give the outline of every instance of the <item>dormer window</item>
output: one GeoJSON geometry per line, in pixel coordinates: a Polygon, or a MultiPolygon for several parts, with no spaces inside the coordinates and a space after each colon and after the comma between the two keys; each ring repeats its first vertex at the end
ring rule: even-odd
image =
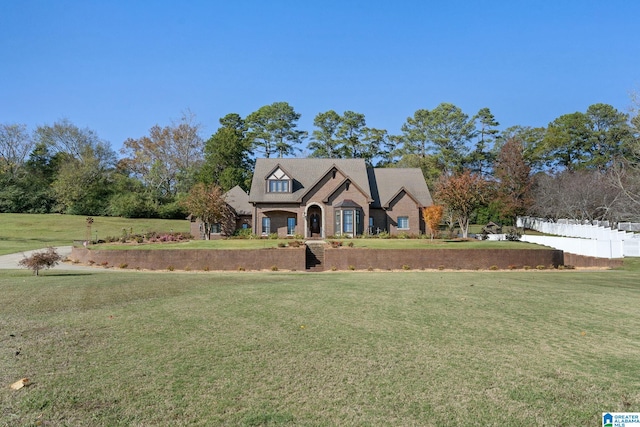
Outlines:
{"type": "Polygon", "coordinates": [[[287,193],[291,192],[291,179],[282,169],[278,168],[267,178],[267,192],[272,193],[287,193]]]}

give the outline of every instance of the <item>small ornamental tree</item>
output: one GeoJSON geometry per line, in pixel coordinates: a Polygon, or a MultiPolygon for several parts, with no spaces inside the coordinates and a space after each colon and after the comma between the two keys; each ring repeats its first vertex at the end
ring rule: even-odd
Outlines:
{"type": "Polygon", "coordinates": [[[62,258],[53,247],[48,247],[46,250],[32,253],[32,255],[24,258],[18,262],[19,266],[30,269],[31,269],[37,277],[41,269],[48,269],[57,265],[62,259],[62,258]]]}
{"type": "Polygon", "coordinates": [[[443,175],[438,182],[436,188],[436,198],[443,203],[458,221],[462,234],[462,238],[467,238],[470,219],[473,212],[485,203],[488,189],[488,184],[482,177],[467,170],[462,173],[453,175],[443,175]]]}
{"type": "Polygon", "coordinates": [[[233,213],[231,209],[224,199],[224,194],[221,188],[215,184],[207,185],[198,182],[190,191],[183,203],[190,214],[200,219],[203,224],[205,240],[209,240],[212,227],[215,224],[220,224],[224,234],[231,234],[233,231],[233,213]]]}
{"type": "Polygon", "coordinates": [[[429,231],[432,241],[437,234],[439,225],[442,220],[443,216],[444,210],[443,206],[439,205],[433,205],[426,207],[422,208],[422,215],[426,226],[429,231]]]}

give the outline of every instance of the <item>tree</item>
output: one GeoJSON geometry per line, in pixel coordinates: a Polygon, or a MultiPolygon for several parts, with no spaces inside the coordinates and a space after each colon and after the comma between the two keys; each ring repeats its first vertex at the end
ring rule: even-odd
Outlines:
{"type": "Polygon", "coordinates": [[[203,183],[196,183],[189,192],[183,203],[188,212],[202,221],[204,236],[207,241],[210,237],[211,230],[213,224],[221,224],[222,232],[226,234],[230,234],[234,231],[235,225],[231,209],[224,199],[224,194],[221,188],[214,184],[206,185],[203,183]]]}
{"type": "Polygon", "coordinates": [[[364,147],[361,152],[360,158],[363,158],[368,165],[373,165],[373,159],[383,154],[388,158],[392,153],[393,148],[393,143],[386,130],[366,127],[362,130],[362,140],[364,144],[364,147]],[[382,148],[389,151],[383,153],[382,148]]]}
{"type": "Polygon", "coordinates": [[[542,127],[536,127],[520,126],[516,125],[505,129],[494,145],[494,151],[493,156],[497,156],[503,144],[511,139],[518,140],[522,148],[522,156],[525,162],[531,169],[532,173],[542,172],[545,168],[545,161],[543,157],[543,143],[546,132],[546,128],[542,127]]]}
{"type": "Polygon", "coordinates": [[[622,202],[621,191],[613,186],[610,179],[606,174],[596,170],[581,170],[577,171],[563,171],[554,175],[541,173],[536,176],[533,192],[533,200],[532,213],[540,217],[556,219],[566,218],[580,220],[609,220],[613,221],[630,220],[628,211],[622,202]]]}
{"type": "Polygon", "coordinates": [[[454,105],[449,103],[442,103],[432,110],[430,116],[430,124],[429,137],[435,147],[435,153],[440,159],[445,168],[443,172],[452,173],[460,173],[464,167],[467,149],[467,143],[471,140],[474,135],[474,124],[462,110],[454,105]]]}
{"type": "Polygon", "coordinates": [[[560,170],[566,169],[571,171],[582,168],[588,159],[591,145],[591,135],[589,119],[584,113],[576,112],[575,113],[562,115],[549,124],[543,142],[543,155],[548,166],[560,170]]]}
{"type": "Polygon", "coordinates": [[[67,119],[63,119],[56,122],[52,125],[47,125],[39,126],[35,131],[34,138],[36,144],[41,144],[47,147],[52,155],[59,153],[64,153],[80,161],[92,160],[97,159],[101,166],[106,167],[111,167],[115,162],[116,156],[108,142],[101,140],[95,131],[88,128],[80,128],[67,119]]]}
{"type": "Polygon", "coordinates": [[[167,200],[173,200],[178,193],[188,191],[195,179],[195,175],[202,162],[203,142],[199,134],[201,125],[195,121],[195,116],[189,112],[185,112],[178,123],[163,127],[156,125],[149,130],[149,135],[136,139],[129,138],[125,142],[121,153],[126,156],[122,161],[124,168],[130,171],[146,185],[156,203],[167,200]]]}
{"type": "Polygon", "coordinates": [[[476,209],[484,204],[486,200],[487,184],[478,174],[471,173],[468,169],[462,172],[454,175],[442,175],[436,186],[436,198],[447,207],[460,226],[463,238],[467,238],[469,225],[471,216],[476,209]]]}
{"type": "Polygon", "coordinates": [[[401,140],[403,145],[401,150],[403,155],[416,155],[424,159],[432,150],[430,135],[431,126],[432,124],[429,110],[423,109],[419,109],[414,113],[413,117],[408,117],[406,121],[401,128],[402,133],[401,140]]]}
{"type": "Polygon", "coordinates": [[[475,134],[474,122],[470,121],[468,115],[464,114],[461,109],[450,103],[441,103],[431,111],[423,109],[416,111],[413,117],[409,117],[402,127],[402,138],[403,146],[400,151],[405,155],[415,155],[425,158],[430,154],[435,155],[438,163],[443,167],[442,172],[447,173],[459,172],[463,169],[468,149],[467,144],[475,134]]]}
{"type": "Polygon", "coordinates": [[[306,148],[313,150],[310,157],[327,158],[341,158],[341,143],[337,134],[342,121],[342,117],[332,109],[323,113],[319,113],[314,119],[314,125],[317,129],[312,132],[311,141],[306,148]]]}
{"type": "Polygon", "coordinates": [[[34,252],[29,257],[25,257],[17,263],[20,267],[31,269],[37,277],[40,270],[52,268],[58,264],[62,259],[62,258],[53,247],[48,247],[47,250],[34,252]]]}
{"type": "Polygon", "coordinates": [[[613,160],[629,153],[630,144],[632,144],[632,131],[628,123],[629,118],[627,114],[620,112],[610,105],[600,103],[589,106],[586,113],[588,120],[591,133],[591,146],[589,147],[590,155],[586,163],[586,167],[604,170],[612,166],[613,160]]]}
{"type": "Polygon", "coordinates": [[[0,124],[0,174],[6,174],[10,177],[15,177],[26,161],[30,152],[32,151],[34,144],[25,124],[0,124]]]}
{"type": "Polygon", "coordinates": [[[247,129],[244,121],[238,114],[232,113],[220,119],[221,126],[206,142],[204,148],[204,162],[200,172],[200,181],[207,184],[214,183],[219,185],[225,192],[239,184],[245,191],[249,188],[252,174],[253,162],[250,157],[251,142],[246,136],[247,129]]]}
{"type": "Polygon", "coordinates": [[[114,168],[116,155],[110,147],[109,143],[100,139],[95,131],[87,128],[80,128],[66,119],[56,121],[53,125],[39,126],[35,132],[36,146],[38,154],[50,158],[55,166],[55,177],[51,185],[56,203],[56,211],[74,214],[103,215],[107,208],[110,191],[111,174],[114,168]]]}
{"type": "Polygon", "coordinates": [[[443,206],[439,205],[432,205],[427,207],[422,208],[422,215],[426,226],[429,231],[432,241],[438,233],[438,228],[442,220],[444,212],[443,206]]]}
{"type": "Polygon", "coordinates": [[[530,175],[531,169],[525,162],[522,153],[523,149],[519,141],[515,139],[509,139],[502,147],[494,165],[494,176],[498,180],[497,189],[497,197],[500,204],[500,214],[505,217],[512,219],[515,225],[515,220],[518,215],[525,215],[533,202],[531,195],[532,180],[530,175]]]}
{"type": "Polygon", "coordinates": [[[469,162],[471,170],[484,176],[488,173],[494,159],[492,147],[498,137],[499,131],[495,128],[499,125],[489,108],[484,107],[471,120],[478,122],[478,130],[476,134],[477,138],[475,148],[470,154],[469,158],[469,162]]]}
{"type": "Polygon", "coordinates": [[[342,146],[342,157],[347,158],[362,158],[368,150],[366,145],[363,141],[364,133],[366,122],[364,114],[358,113],[351,111],[345,111],[338,129],[337,134],[338,137],[342,146]]]}
{"type": "Polygon", "coordinates": [[[293,154],[298,150],[297,146],[306,138],[307,132],[296,129],[300,114],[296,113],[293,107],[286,102],[276,102],[272,104],[264,106],[247,116],[246,123],[248,130],[247,137],[252,143],[254,150],[261,152],[267,159],[276,153],[280,158],[289,155],[293,154]]]}
{"type": "Polygon", "coordinates": [[[65,213],[79,215],[106,215],[110,197],[112,192],[110,171],[105,170],[97,159],[88,159],[81,161],[69,156],[63,166],[59,169],[52,187],[56,200],[58,210],[65,213]]]}

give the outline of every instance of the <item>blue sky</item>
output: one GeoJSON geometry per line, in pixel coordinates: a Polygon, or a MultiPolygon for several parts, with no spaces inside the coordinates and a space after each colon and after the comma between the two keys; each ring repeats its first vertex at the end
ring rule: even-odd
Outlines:
{"type": "Polygon", "coordinates": [[[218,128],[218,119],[231,111],[244,116],[264,105],[279,101],[289,102],[302,116],[298,127],[311,132],[314,115],[328,110],[364,112],[368,125],[398,133],[403,122],[419,108],[432,109],[442,102],[451,102],[471,116],[483,107],[489,107],[503,128],[514,125],[544,126],[560,115],[584,110],[593,103],[604,102],[626,111],[630,104],[629,91],[640,89],[640,54],[637,19],[640,14],[640,1],[554,1],[300,1],[238,1],[0,0],[0,123],[26,123],[30,128],[66,117],[78,126],[92,128],[117,151],[127,137],[140,138],[155,124],[168,125],[189,108],[203,125],[205,139],[218,128]]]}

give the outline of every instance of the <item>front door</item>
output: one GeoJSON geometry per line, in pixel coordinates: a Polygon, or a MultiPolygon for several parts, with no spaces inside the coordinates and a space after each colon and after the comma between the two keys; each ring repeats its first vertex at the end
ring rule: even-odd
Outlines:
{"type": "Polygon", "coordinates": [[[308,211],[308,219],[309,233],[309,237],[321,237],[322,227],[322,223],[321,210],[317,207],[311,207],[308,211]]]}

